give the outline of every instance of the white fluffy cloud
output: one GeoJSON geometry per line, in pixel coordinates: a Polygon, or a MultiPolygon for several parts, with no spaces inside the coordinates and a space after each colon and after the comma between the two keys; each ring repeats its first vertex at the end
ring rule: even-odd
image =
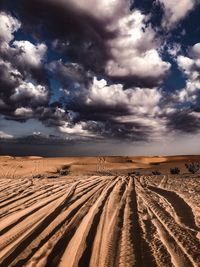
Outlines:
{"type": "MultiPolygon", "coordinates": [[[[192,47],[190,52],[191,56],[195,59],[199,59],[200,61],[200,43],[195,44],[193,47],[192,47]]],[[[199,62],[198,64],[200,65],[199,62]]]]}
{"type": "Polygon", "coordinates": [[[32,116],[33,114],[33,110],[31,108],[25,107],[19,107],[21,108],[17,108],[14,113],[16,116],[25,117],[27,118],[32,116]]]}
{"type": "Polygon", "coordinates": [[[194,102],[197,98],[197,92],[200,91],[200,43],[196,44],[190,48],[189,55],[188,57],[184,56],[181,55],[177,57],[177,62],[179,67],[185,74],[187,78],[186,85],[187,86],[180,91],[178,93],[179,100],[183,102],[185,101],[189,101],[194,102]]]}
{"type": "Polygon", "coordinates": [[[193,10],[195,6],[198,1],[196,0],[180,0],[175,2],[174,0],[158,0],[163,4],[164,8],[164,17],[162,22],[162,26],[167,29],[171,29],[173,28],[183,19],[189,14],[189,12],[193,10]]]}
{"type": "Polygon", "coordinates": [[[9,44],[14,38],[14,32],[15,32],[21,27],[21,23],[15,18],[9,14],[4,12],[0,12],[0,38],[1,50],[5,52],[17,55],[16,61],[17,60],[20,64],[23,63],[38,67],[37,66],[41,64],[41,62],[45,55],[47,50],[47,46],[45,44],[41,43],[35,45],[30,42],[26,40],[16,41],[13,42],[11,47],[9,44]]]}
{"type": "Polygon", "coordinates": [[[69,125],[71,124],[69,122],[65,122],[62,126],[59,127],[59,130],[63,133],[70,135],[72,135],[84,137],[94,137],[95,135],[87,129],[87,123],[85,122],[80,122],[73,125],[69,125]]]}
{"type": "Polygon", "coordinates": [[[107,62],[106,69],[107,73],[111,76],[125,77],[126,76],[136,76],[136,77],[153,79],[159,81],[165,76],[170,68],[170,63],[164,62],[160,56],[157,50],[158,46],[158,42],[154,31],[151,26],[145,27],[145,21],[146,17],[138,10],[132,11],[132,13],[122,17],[114,24],[108,25],[108,29],[112,30],[117,32],[117,36],[109,41],[108,42],[108,46],[110,50],[111,54],[111,59],[107,62]]]}
{"type": "Polygon", "coordinates": [[[19,29],[21,25],[21,23],[15,18],[8,14],[4,12],[0,12],[0,42],[4,42],[8,43],[14,38],[13,33],[19,29]]]}
{"type": "MultiPolygon", "coordinates": [[[[135,87],[128,89],[124,90],[123,85],[121,84],[116,84],[108,85],[106,80],[102,79],[98,80],[94,78],[93,82],[89,88],[82,91],[77,96],[79,100],[81,105],[87,109],[92,109],[97,106],[96,111],[97,113],[99,107],[100,111],[101,109],[108,110],[110,122],[123,127],[122,125],[132,125],[132,131],[129,127],[130,134],[131,136],[131,132],[134,134],[141,131],[141,128],[144,128],[144,132],[148,131],[149,137],[150,138],[155,140],[161,138],[166,131],[166,119],[161,116],[165,111],[161,109],[160,105],[162,97],[161,91],[157,88],[151,88],[153,89],[135,87]],[[136,125],[140,125],[139,129],[135,124],[136,125]],[[120,112],[121,109],[124,112],[120,112]]],[[[79,124],[76,128],[68,130],[67,126],[67,133],[73,131],[82,132],[79,124]]],[[[84,129],[88,129],[86,124],[84,129]]],[[[101,122],[96,122],[100,123],[101,126],[101,122]]],[[[120,132],[120,126],[119,127],[120,132]]]]}
{"type": "Polygon", "coordinates": [[[42,61],[44,58],[47,50],[47,46],[45,44],[41,43],[35,45],[28,41],[14,41],[13,44],[14,49],[17,55],[17,59],[16,60],[20,63],[18,64],[28,65],[34,67],[38,67],[41,65],[42,61]]]}
{"type": "Polygon", "coordinates": [[[161,92],[156,88],[151,89],[145,88],[139,88],[139,87],[123,90],[123,84],[118,84],[108,85],[104,79],[98,80],[94,78],[93,82],[86,94],[86,98],[85,100],[87,105],[101,105],[115,108],[122,106],[126,107],[130,113],[136,113],[154,115],[158,110],[158,104],[161,98],[161,92]]]}
{"type": "Polygon", "coordinates": [[[12,99],[10,100],[18,101],[27,100],[35,104],[41,104],[47,102],[48,98],[48,91],[46,87],[41,85],[34,85],[33,83],[29,82],[22,82],[15,90],[14,94],[10,97],[12,99]]]}

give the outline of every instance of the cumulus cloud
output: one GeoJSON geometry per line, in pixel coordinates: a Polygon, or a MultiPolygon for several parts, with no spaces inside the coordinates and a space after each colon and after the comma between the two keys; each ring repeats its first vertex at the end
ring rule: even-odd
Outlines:
{"type": "Polygon", "coordinates": [[[162,26],[168,30],[173,28],[191,12],[199,1],[197,0],[185,0],[177,1],[175,4],[174,0],[159,0],[159,2],[163,5],[164,9],[164,15],[162,23],[162,26]]]}
{"type": "Polygon", "coordinates": [[[137,79],[142,78],[143,82],[146,79],[155,84],[160,82],[165,77],[168,72],[170,68],[170,63],[164,62],[161,58],[157,50],[159,42],[156,38],[156,35],[154,31],[150,26],[146,27],[145,22],[146,16],[142,14],[139,10],[135,10],[130,14],[123,17],[118,20],[116,24],[109,26],[113,31],[117,32],[116,37],[108,41],[108,46],[110,50],[111,55],[111,59],[107,61],[106,67],[106,71],[108,75],[121,78],[131,77],[137,79]]]}
{"type": "Polygon", "coordinates": [[[105,80],[94,77],[93,81],[88,88],[78,87],[77,88],[75,93],[67,92],[66,98],[71,98],[72,102],[66,102],[66,108],[72,112],[71,120],[70,124],[65,124],[66,133],[80,129],[80,125],[84,125],[84,130],[94,134],[97,137],[102,136],[106,138],[117,138],[126,140],[143,141],[155,141],[162,140],[164,136],[172,137],[179,133],[191,133],[198,132],[200,117],[198,111],[190,110],[187,108],[178,108],[179,102],[176,96],[172,94],[167,100],[167,98],[163,91],[156,87],[154,88],[150,88],[132,87],[125,90],[122,84],[110,84],[105,80]],[[186,123],[188,119],[190,122],[186,123]]]}
{"type": "Polygon", "coordinates": [[[168,72],[170,68],[170,64],[163,61],[158,52],[157,49],[159,45],[159,40],[157,40],[156,35],[151,25],[146,26],[147,17],[138,10],[130,12],[128,8],[128,1],[123,2],[118,0],[112,1],[114,0],[100,2],[96,0],[97,1],[68,1],[73,3],[73,6],[87,13],[91,16],[96,18],[99,21],[101,21],[101,25],[107,33],[110,33],[111,38],[106,38],[104,42],[105,51],[109,54],[105,61],[105,70],[106,74],[113,78],[125,79],[130,78],[134,78],[142,81],[146,80],[153,83],[159,83],[168,72]]]}
{"type": "Polygon", "coordinates": [[[0,43],[4,43],[2,42],[8,43],[14,38],[13,33],[19,29],[21,25],[21,23],[15,18],[11,16],[11,15],[4,12],[0,12],[0,33],[1,31],[0,38],[0,43]]]}
{"type": "Polygon", "coordinates": [[[2,114],[14,116],[16,115],[14,112],[16,108],[25,107],[23,106],[30,107],[35,107],[39,105],[44,105],[48,103],[49,99],[49,92],[48,88],[44,85],[37,84],[32,81],[27,80],[24,76],[18,69],[13,66],[11,62],[0,60],[0,98],[1,102],[0,107],[0,111],[2,114]]]}
{"type": "Polygon", "coordinates": [[[64,125],[67,120],[68,122],[68,117],[64,109],[60,108],[57,106],[53,107],[51,106],[49,107],[38,107],[36,110],[36,114],[41,121],[48,126],[60,126],[64,125]]]}
{"type": "Polygon", "coordinates": [[[40,43],[35,45],[28,41],[14,41],[12,45],[15,49],[15,53],[17,54],[17,59],[15,60],[18,60],[20,65],[22,64],[24,65],[28,65],[33,67],[37,67],[41,66],[43,60],[47,50],[47,46],[43,43],[40,43]]]}
{"type": "MultiPolygon", "coordinates": [[[[196,59],[200,59],[200,43],[195,43],[197,44],[193,45],[190,51],[190,53],[192,57],[192,58],[196,59]]],[[[199,64],[200,66],[200,63],[199,64]]]]}
{"type": "Polygon", "coordinates": [[[27,104],[32,105],[36,105],[40,104],[45,103],[48,101],[48,91],[44,86],[38,85],[34,85],[33,83],[29,82],[22,82],[16,89],[15,87],[14,94],[9,98],[12,100],[22,102],[22,101],[26,101],[27,104]]]}
{"type": "Polygon", "coordinates": [[[15,69],[23,76],[27,78],[36,80],[40,83],[47,83],[46,78],[46,74],[42,63],[44,62],[47,50],[47,46],[43,43],[37,42],[39,43],[34,44],[27,40],[22,40],[18,41],[14,40],[14,33],[18,31],[21,26],[21,22],[9,14],[10,13],[2,12],[1,11],[0,16],[1,37],[0,42],[0,54],[1,62],[3,61],[7,64],[11,64],[13,69],[15,69]]]}
{"type": "Polygon", "coordinates": [[[108,137],[110,136],[115,137],[125,136],[123,138],[140,139],[150,138],[154,139],[159,138],[159,135],[165,130],[164,123],[164,119],[160,118],[159,117],[162,112],[160,106],[162,95],[161,91],[157,88],[145,88],[135,87],[124,90],[124,89],[122,84],[108,84],[105,79],[98,80],[95,76],[88,89],[78,88],[75,94],[70,96],[68,91],[66,97],[71,97],[72,101],[66,104],[66,108],[76,113],[76,116],[73,118],[75,123],[82,122],[87,122],[85,129],[92,131],[98,136],[102,135],[108,137]],[[144,135],[148,133],[148,137],[144,135]]]}
{"type": "Polygon", "coordinates": [[[33,111],[32,109],[27,107],[28,108],[24,107],[19,107],[21,108],[17,108],[14,113],[16,116],[23,117],[28,118],[26,117],[31,117],[33,115],[33,111]]]}
{"type": "Polygon", "coordinates": [[[137,87],[132,89],[132,88],[124,90],[122,84],[118,84],[108,85],[106,81],[102,79],[98,81],[96,77],[95,77],[92,84],[89,89],[85,95],[85,103],[89,106],[93,106],[102,105],[115,108],[124,106],[129,112],[133,112],[137,111],[146,114],[154,113],[155,112],[154,108],[159,102],[161,98],[161,94],[155,87],[154,89],[142,88],[137,87]]]}
{"type": "Polygon", "coordinates": [[[107,75],[115,81],[125,82],[129,84],[133,81],[142,86],[154,86],[161,82],[168,73],[171,65],[163,60],[159,52],[159,38],[150,24],[147,24],[147,19],[145,15],[137,9],[130,11],[130,2],[117,0],[102,1],[92,0],[85,1],[71,0],[67,1],[37,0],[30,1],[18,0],[22,4],[17,7],[16,11],[23,22],[23,26],[28,30],[30,28],[39,39],[42,36],[38,24],[42,22],[46,36],[53,41],[53,48],[67,55],[73,62],[82,64],[88,70],[107,75]]]}
{"type": "Polygon", "coordinates": [[[193,104],[197,100],[199,89],[200,91],[200,73],[199,75],[200,67],[200,43],[197,43],[189,49],[189,56],[186,56],[180,55],[177,57],[177,61],[179,68],[183,71],[186,76],[187,80],[186,83],[186,87],[179,91],[178,94],[179,99],[181,102],[188,101],[192,102],[193,104]]]}
{"type": "Polygon", "coordinates": [[[36,108],[39,106],[48,105],[50,97],[50,93],[47,81],[46,80],[46,75],[43,63],[47,50],[47,46],[43,43],[34,44],[28,41],[18,41],[14,40],[14,33],[20,28],[21,24],[19,21],[6,12],[0,12],[0,25],[2,32],[0,42],[0,112],[12,119],[23,119],[25,120],[35,115],[31,108],[36,108]]]}
{"type": "Polygon", "coordinates": [[[91,132],[87,129],[88,127],[86,122],[80,122],[73,125],[70,125],[70,123],[66,122],[65,121],[64,125],[60,126],[59,128],[61,132],[67,134],[71,135],[75,135],[79,137],[81,136],[82,137],[95,137],[93,136],[98,137],[93,133],[91,132]]]}

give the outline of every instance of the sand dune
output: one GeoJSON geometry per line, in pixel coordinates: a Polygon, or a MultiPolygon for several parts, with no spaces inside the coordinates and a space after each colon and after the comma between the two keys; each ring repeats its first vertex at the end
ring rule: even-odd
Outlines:
{"type": "MultiPolygon", "coordinates": [[[[60,158],[55,159],[35,158],[14,158],[2,157],[0,161],[1,166],[0,193],[0,266],[30,266],[88,267],[166,267],[200,267],[200,179],[197,175],[192,177],[172,176],[165,174],[157,176],[144,175],[136,176],[128,172],[133,169],[135,160],[139,162],[139,158],[115,158],[60,158]],[[112,175],[112,171],[116,172],[118,167],[123,174],[112,175]],[[70,169],[71,173],[60,172],[66,169],[70,169]],[[87,161],[89,166],[89,171],[87,171],[87,161]],[[83,174],[77,174],[83,169],[83,174]],[[131,160],[133,164],[130,168],[131,160]]],[[[155,162],[153,157],[146,164],[155,162]]],[[[164,165],[169,159],[162,159],[164,165]]],[[[174,161],[185,160],[185,157],[174,161]]]]}

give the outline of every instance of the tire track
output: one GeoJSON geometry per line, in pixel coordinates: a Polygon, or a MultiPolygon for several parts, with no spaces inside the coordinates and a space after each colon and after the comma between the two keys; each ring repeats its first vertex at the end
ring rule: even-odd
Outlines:
{"type": "MultiPolygon", "coordinates": [[[[159,177],[145,176],[141,177],[125,176],[108,176],[104,175],[90,176],[71,176],[47,179],[31,178],[18,178],[17,170],[12,179],[0,178],[0,232],[1,236],[0,247],[0,267],[54,267],[58,266],[79,267],[200,267],[200,243],[197,234],[199,230],[195,221],[195,214],[183,197],[174,192],[181,181],[180,177],[176,179],[176,186],[164,177],[160,183],[159,177]],[[169,188],[165,183],[171,183],[169,188]]],[[[34,160],[33,170],[45,172],[46,161],[34,160]]],[[[105,157],[98,160],[104,167],[97,170],[105,172],[105,157]]],[[[195,183],[191,181],[187,190],[191,190],[195,183]]],[[[8,174],[12,174],[13,167],[8,174]]]]}
{"type": "Polygon", "coordinates": [[[120,202],[122,198],[124,191],[125,182],[122,182],[122,179],[119,177],[117,180],[116,184],[105,203],[102,212],[98,225],[96,229],[96,233],[93,244],[90,250],[90,257],[84,257],[87,258],[91,258],[87,263],[88,266],[108,266],[108,263],[112,267],[117,257],[113,257],[114,254],[117,255],[118,247],[118,241],[120,236],[118,227],[119,219],[119,213],[121,209],[121,205],[120,202]]]}
{"type": "Polygon", "coordinates": [[[196,224],[193,212],[189,205],[185,202],[183,198],[182,198],[174,192],[150,186],[148,187],[151,191],[155,192],[166,199],[171,205],[175,211],[177,215],[179,221],[181,225],[185,225],[186,227],[195,231],[199,231],[200,230],[196,224]]]}
{"type": "MultiPolygon", "coordinates": [[[[20,252],[24,251],[24,247],[25,249],[29,243],[36,238],[36,236],[40,234],[42,229],[44,229],[61,211],[70,197],[71,197],[74,192],[76,185],[76,184],[69,189],[67,193],[66,193],[58,199],[59,198],[53,199],[58,201],[52,203],[53,200],[48,199],[49,205],[44,205],[43,210],[38,212],[38,215],[39,219],[42,215],[42,220],[39,224],[38,227],[34,228],[30,235],[29,234],[23,239],[21,241],[16,247],[14,247],[10,254],[4,259],[2,257],[2,266],[7,266],[14,260],[16,260],[20,252]],[[48,210],[51,210],[51,213],[49,214],[48,210]]],[[[32,220],[32,217],[27,219],[32,220]]],[[[40,221],[40,220],[41,219],[37,220],[40,221]]]]}
{"type": "MultiPolygon", "coordinates": [[[[80,198],[72,204],[69,208],[65,210],[55,218],[55,220],[50,223],[43,231],[39,237],[33,240],[32,244],[30,244],[28,249],[26,252],[26,257],[23,255],[24,260],[17,262],[17,266],[24,266],[25,263],[29,258],[31,263],[36,262],[38,263],[41,260],[47,262],[49,256],[52,258],[54,253],[53,252],[55,247],[59,246],[59,242],[63,242],[61,240],[66,234],[70,235],[70,229],[77,225],[80,218],[86,214],[87,210],[85,212],[81,212],[81,209],[88,206],[88,204],[91,200],[91,206],[92,204],[93,197],[97,198],[98,196],[97,191],[103,186],[99,184],[99,187],[95,188],[86,194],[83,194],[82,198],[80,198]],[[47,248],[50,246],[51,250],[47,248]],[[46,252],[44,256],[44,251],[46,252]],[[33,256],[33,259],[30,258],[33,256]]],[[[46,265],[51,267],[52,260],[46,265]]],[[[57,253],[58,255],[58,251],[56,248],[57,253]]]]}
{"type": "Polygon", "coordinates": [[[83,219],[83,220],[70,241],[60,261],[59,266],[60,267],[68,266],[69,267],[78,266],[81,258],[87,246],[87,242],[86,240],[90,231],[90,226],[94,227],[94,225],[95,217],[99,215],[102,212],[103,206],[106,200],[116,183],[116,181],[113,181],[108,187],[104,189],[100,196],[94,204],[90,209],[88,213],[83,219]],[[75,250],[74,248],[74,244],[76,248],[75,250]]]}
{"type": "Polygon", "coordinates": [[[137,256],[134,245],[134,230],[132,216],[133,216],[132,205],[132,195],[134,188],[133,182],[131,178],[128,184],[127,189],[127,194],[126,201],[124,209],[123,224],[121,234],[120,254],[119,255],[119,267],[131,267],[136,266],[137,263],[136,254],[137,256]]]}
{"type": "Polygon", "coordinates": [[[169,213],[162,208],[153,198],[150,198],[150,191],[147,195],[143,190],[143,198],[145,205],[149,208],[152,213],[163,226],[166,230],[169,236],[171,236],[175,241],[177,245],[189,259],[191,263],[191,266],[197,266],[199,267],[200,259],[199,248],[200,246],[199,241],[196,237],[196,236],[192,234],[192,232],[176,224],[176,223],[173,218],[169,215],[169,213]]]}

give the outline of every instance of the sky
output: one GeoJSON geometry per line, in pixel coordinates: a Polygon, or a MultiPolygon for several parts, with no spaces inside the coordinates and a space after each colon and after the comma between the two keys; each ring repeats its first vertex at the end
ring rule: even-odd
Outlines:
{"type": "Polygon", "coordinates": [[[82,147],[92,146],[92,153],[119,154],[187,154],[195,154],[200,152],[199,138],[200,134],[200,28],[199,20],[200,14],[200,0],[153,0],[123,0],[28,0],[0,0],[0,139],[21,139],[31,136],[43,137],[47,139],[60,139],[78,144],[75,149],[78,156],[80,143],[82,147]]]}

